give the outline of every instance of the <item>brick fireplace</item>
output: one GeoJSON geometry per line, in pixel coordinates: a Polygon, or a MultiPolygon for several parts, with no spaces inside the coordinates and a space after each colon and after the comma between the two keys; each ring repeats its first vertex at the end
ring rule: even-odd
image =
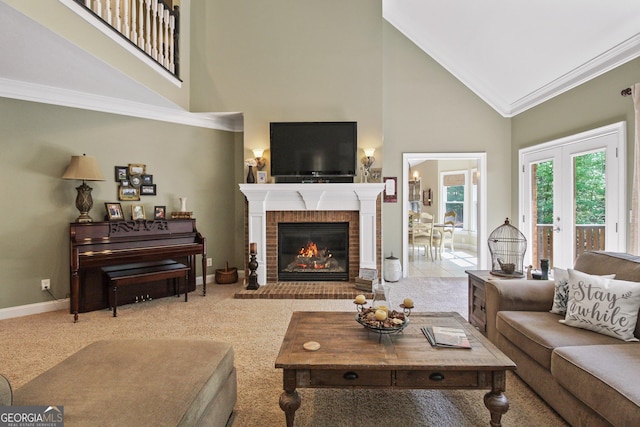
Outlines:
{"type": "Polygon", "coordinates": [[[246,235],[245,249],[248,253],[249,241],[257,244],[258,280],[260,286],[278,282],[278,223],[306,223],[315,222],[324,223],[347,222],[349,226],[349,280],[357,277],[360,268],[375,268],[381,274],[381,208],[380,195],[384,184],[240,184],[240,188],[247,200],[246,235]]]}

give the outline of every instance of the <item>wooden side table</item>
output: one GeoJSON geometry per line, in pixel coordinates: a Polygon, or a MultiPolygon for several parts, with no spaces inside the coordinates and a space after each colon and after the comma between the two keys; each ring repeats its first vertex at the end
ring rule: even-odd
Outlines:
{"type": "Polygon", "coordinates": [[[485,282],[491,277],[492,277],[489,270],[468,270],[464,272],[468,273],[468,321],[482,333],[486,334],[486,322],[485,299],[485,282]]]}

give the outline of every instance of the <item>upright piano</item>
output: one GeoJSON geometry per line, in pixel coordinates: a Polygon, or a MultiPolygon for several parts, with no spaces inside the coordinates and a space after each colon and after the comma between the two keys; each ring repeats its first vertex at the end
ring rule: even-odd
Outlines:
{"type": "MultiPolygon", "coordinates": [[[[206,239],[197,231],[195,219],[172,219],[163,220],[112,221],[70,224],[70,311],[74,316],[74,321],[78,320],[78,313],[96,310],[109,307],[108,294],[102,271],[102,267],[126,264],[171,259],[189,266],[186,290],[195,291],[196,255],[200,254],[202,258],[203,295],[206,295],[206,239]]],[[[118,298],[121,303],[133,302],[141,296],[157,298],[174,294],[173,287],[165,281],[157,283],[142,284],[137,288],[133,286],[118,293],[118,298]]]]}

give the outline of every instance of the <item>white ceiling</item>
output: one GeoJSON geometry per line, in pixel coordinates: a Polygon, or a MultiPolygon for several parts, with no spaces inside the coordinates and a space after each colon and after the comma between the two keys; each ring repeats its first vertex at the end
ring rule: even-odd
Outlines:
{"type": "MultiPolygon", "coordinates": [[[[398,29],[503,116],[509,117],[521,112],[640,55],[640,0],[474,0],[382,0],[384,18],[398,29]]],[[[148,118],[171,116],[172,120],[201,121],[217,128],[227,116],[237,122],[239,113],[192,114],[190,118],[174,114],[188,112],[26,17],[0,0],[0,96],[62,104],[91,109],[137,111],[144,104],[148,118]]]]}
{"type": "Polygon", "coordinates": [[[382,0],[384,18],[433,58],[503,116],[510,117],[536,105],[630,60],[640,56],[640,1],[636,0],[444,0],[382,0]]]}

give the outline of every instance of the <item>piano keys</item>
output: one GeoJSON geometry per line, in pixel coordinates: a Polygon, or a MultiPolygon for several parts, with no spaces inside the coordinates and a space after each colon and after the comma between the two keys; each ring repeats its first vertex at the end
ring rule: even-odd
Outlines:
{"type": "MultiPolygon", "coordinates": [[[[112,221],[70,224],[70,311],[74,316],[74,322],[79,318],[77,313],[109,308],[109,295],[101,268],[108,266],[171,259],[186,265],[190,268],[187,277],[186,290],[191,291],[195,290],[196,271],[196,255],[201,255],[203,295],[206,295],[206,239],[197,231],[195,219],[174,219],[165,220],[112,221]]],[[[163,281],[134,287],[126,293],[119,294],[118,298],[121,303],[134,302],[137,295],[147,295],[151,298],[156,298],[173,295],[173,286],[163,281]]]]}

